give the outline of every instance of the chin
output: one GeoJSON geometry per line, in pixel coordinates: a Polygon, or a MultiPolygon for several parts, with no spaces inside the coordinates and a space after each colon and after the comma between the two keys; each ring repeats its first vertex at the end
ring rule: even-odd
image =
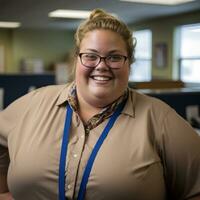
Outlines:
{"type": "Polygon", "coordinates": [[[96,96],[99,97],[109,96],[113,93],[112,90],[107,87],[94,87],[90,88],[91,95],[92,94],[96,96]]]}
{"type": "Polygon", "coordinates": [[[103,99],[106,98],[107,99],[110,95],[110,93],[104,92],[94,92],[90,93],[92,94],[97,98],[98,98],[102,100],[103,97],[103,99]]]}
{"type": "Polygon", "coordinates": [[[114,95],[112,94],[114,94],[112,90],[112,93],[111,91],[107,91],[103,90],[105,91],[99,91],[91,92],[92,95],[94,95],[95,99],[98,100],[104,104],[107,105],[111,103],[117,99],[118,98],[114,95]]]}

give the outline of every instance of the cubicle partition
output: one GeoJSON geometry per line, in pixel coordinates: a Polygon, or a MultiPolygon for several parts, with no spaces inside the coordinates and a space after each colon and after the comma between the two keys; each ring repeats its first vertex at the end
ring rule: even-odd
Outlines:
{"type": "Polygon", "coordinates": [[[33,74],[29,75],[25,74],[16,74],[18,75],[13,74],[9,74],[7,75],[0,75],[0,103],[1,109],[5,108],[6,107],[12,102],[16,99],[25,94],[31,90],[44,86],[49,85],[55,84],[55,75],[53,74],[33,74]]]}

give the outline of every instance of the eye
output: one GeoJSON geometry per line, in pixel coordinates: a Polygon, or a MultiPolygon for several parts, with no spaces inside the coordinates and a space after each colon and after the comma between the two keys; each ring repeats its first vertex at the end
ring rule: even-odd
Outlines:
{"type": "Polygon", "coordinates": [[[82,55],[82,58],[89,61],[94,61],[98,59],[98,56],[95,54],[90,53],[86,53],[82,55]]]}
{"type": "Polygon", "coordinates": [[[119,55],[111,55],[106,58],[111,62],[120,62],[123,58],[123,56],[119,55]]]}

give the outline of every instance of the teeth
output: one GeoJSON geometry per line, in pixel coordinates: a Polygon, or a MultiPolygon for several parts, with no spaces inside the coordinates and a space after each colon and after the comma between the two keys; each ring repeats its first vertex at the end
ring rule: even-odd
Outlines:
{"type": "Polygon", "coordinates": [[[106,81],[111,79],[109,77],[95,76],[92,78],[95,80],[102,81],[106,81]]]}

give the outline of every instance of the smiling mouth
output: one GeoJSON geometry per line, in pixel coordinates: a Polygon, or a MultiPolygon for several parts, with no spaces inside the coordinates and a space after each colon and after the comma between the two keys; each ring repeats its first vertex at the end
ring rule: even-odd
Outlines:
{"type": "Polygon", "coordinates": [[[113,78],[106,76],[91,76],[90,78],[94,79],[92,80],[101,81],[103,82],[111,80],[113,78]]]}

